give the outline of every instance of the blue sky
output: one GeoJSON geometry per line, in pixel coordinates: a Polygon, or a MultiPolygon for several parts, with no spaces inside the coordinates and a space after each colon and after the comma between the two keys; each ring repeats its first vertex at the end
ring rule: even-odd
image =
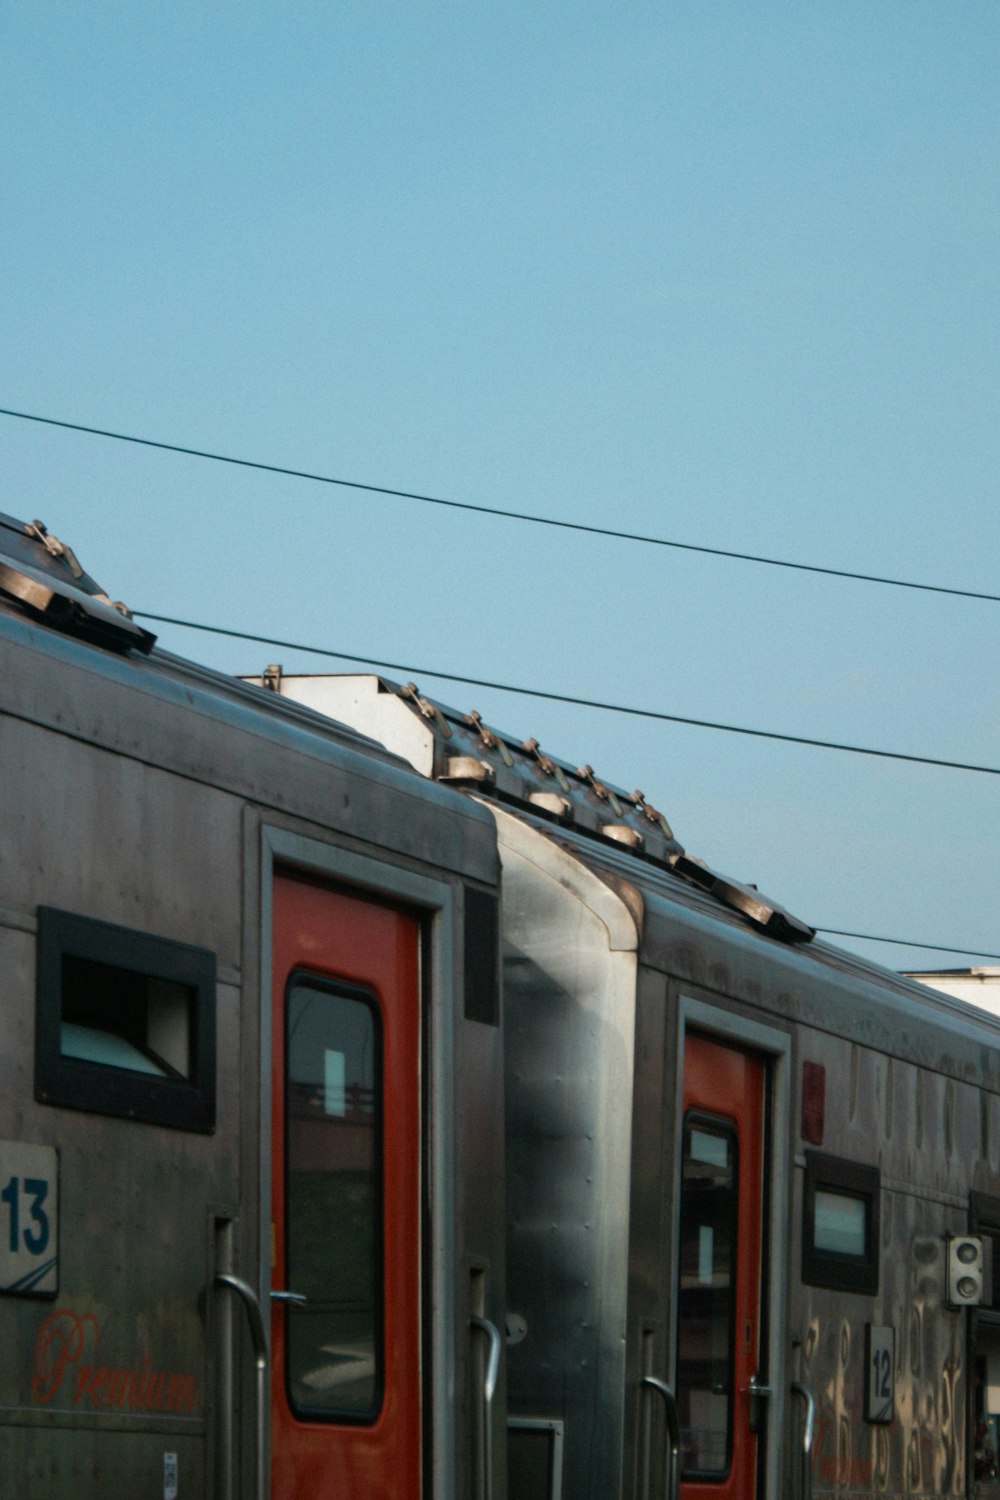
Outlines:
{"type": "MultiPolygon", "coordinates": [[[[1000,8],[988,3],[520,4],[73,4],[0,3],[1,406],[332,475],[714,546],[997,593],[1000,8]]],[[[143,609],[439,670],[785,732],[1000,766],[999,605],[886,589],[479,518],[143,450],[0,417],[6,512],[43,518],[113,595],[143,609]]],[[[421,686],[657,802],[688,849],[821,925],[1000,952],[997,779],[796,748],[438,684],[424,669],[421,686]]],[[[230,671],[315,666],[291,653],[163,627],[162,644],[230,671]]],[[[892,966],[946,967],[962,958],[854,944],[892,966]]]]}

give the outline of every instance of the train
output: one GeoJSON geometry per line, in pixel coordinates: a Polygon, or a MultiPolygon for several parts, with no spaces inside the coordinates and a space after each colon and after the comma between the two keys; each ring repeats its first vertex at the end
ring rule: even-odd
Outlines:
{"type": "Polygon", "coordinates": [[[405,685],[369,674],[227,676],[167,653],[42,524],[0,515],[0,752],[2,756],[0,1116],[0,1494],[27,1500],[724,1500],[960,1496],[1000,1494],[1000,1019],[828,945],[781,903],[689,855],[654,802],[405,685]]]}

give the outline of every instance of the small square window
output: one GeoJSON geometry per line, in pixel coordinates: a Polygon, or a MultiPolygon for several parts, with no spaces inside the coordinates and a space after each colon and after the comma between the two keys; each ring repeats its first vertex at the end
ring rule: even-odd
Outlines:
{"type": "Polygon", "coordinates": [[[36,1098],[45,1103],[208,1133],[215,1124],[215,955],[208,950],[42,906],[38,911],[36,1046],[36,1098]]]}
{"type": "Polygon", "coordinates": [[[802,1238],[802,1279],[806,1284],[873,1295],[878,1291],[880,1169],[807,1150],[804,1190],[802,1238]]]}

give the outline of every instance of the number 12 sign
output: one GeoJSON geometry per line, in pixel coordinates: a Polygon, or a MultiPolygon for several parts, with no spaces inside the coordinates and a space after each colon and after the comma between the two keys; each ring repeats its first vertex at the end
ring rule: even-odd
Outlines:
{"type": "Polygon", "coordinates": [[[889,1326],[866,1325],[866,1392],[865,1415],[869,1423],[891,1423],[894,1413],[894,1377],[895,1371],[894,1348],[894,1328],[889,1326]]]}
{"type": "Polygon", "coordinates": [[[58,1157],[54,1147],[0,1141],[0,1294],[49,1296],[58,1292],[58,1157]]]}

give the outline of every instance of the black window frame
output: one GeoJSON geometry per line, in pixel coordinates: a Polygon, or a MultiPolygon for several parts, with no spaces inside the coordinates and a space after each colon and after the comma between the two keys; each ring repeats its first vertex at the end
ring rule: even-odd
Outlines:
{"type": "Polygon", "coordinates": [[[879,1286],[880,1203],[881,1185],[879,1168],[807,1149],[803,1195],[801,1272],[803,1282],[807,1285],[876,1296],[879,1286]],[[817,1248],[815,1242],[815,1200],[818,1191],[828,1191],[839,1196],[862,1200],[866,1205],[865,1248],[862,1256],[817,1248]]]}
{"type": "Polygon", "coordinates": [[[48,906],[37,907],[35,1071],[35,1098],[44,1104],[204,1134],[214,1133],[216,1121],[216,954],[209,949],[48,906]],[[140,976],[179,984],[192,992],[189,1077],[163,1077],[70,1056],[62,1052],[64,959],[80,959],[140,976]]]}

